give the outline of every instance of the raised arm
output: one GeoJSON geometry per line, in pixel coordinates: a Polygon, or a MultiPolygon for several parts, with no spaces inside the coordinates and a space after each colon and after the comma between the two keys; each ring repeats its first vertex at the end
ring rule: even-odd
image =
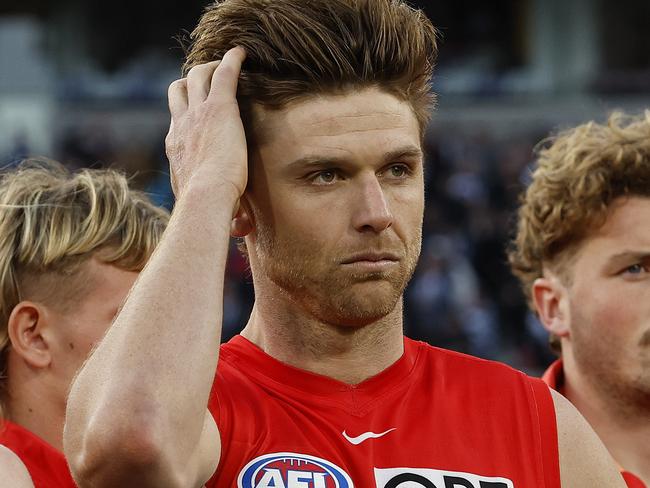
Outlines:
{"type": "Polygon", "coordinates": [[[562,488],[592,488],[596,487],[619,488],[626,488],[624,480],[617,471],[613,460],[607,450],[591,427],[570,402],[557,392],[551,391],[555,406],[557,421],[562,488]]]}
{"type": "Polygon", "coordinates": [[[34,488],[34,485],[28,472],[25,466],[18,456],[14,452],[0,444],[0,488],[34,488]]]}
{"type": "Polygon", "coordinates": [[[174,82],[169,91],[171,126],[166,142],[177,203],[162,241],[134,286],[114,323],[76,378],[70,392],[64,436],[64,449],[74,476],[80,487],[183,487],[202,486],[215,470],[220,456],[219,436],[214,420],[207,410],[208,399],[216,368],[222,318],[223,286],[231,222],[247,183],[247,158],[245,137],[235,96],[239,72],[246,53],[237,47],[227,52],[222,61],[194,67],[185,79],[174,82]]]}

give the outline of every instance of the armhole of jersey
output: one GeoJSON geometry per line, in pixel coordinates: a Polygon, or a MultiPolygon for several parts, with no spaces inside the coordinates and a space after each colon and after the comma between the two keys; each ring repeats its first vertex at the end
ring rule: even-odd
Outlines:
{"type": "Polygon", "coordinates": [[[561,484],[557,424],[555,409],[551,393],[547,385],[539,379],[533,378],[529,378],[529,383],[532,389],[539,429],[542,466],[544,483],[546,488],[560,488],[561,484]]]}
{"type": "Polygon", "coordinates": [[[231,424],[231,418],[225,404],[226,400],[223,395],[224,388],[217,388],[218,379],[217,378],[219,371],[217,370],[209,400],[208,409],[216,424],[219,434],[221,447],[220,451],[220,455],[215,474],[218,473],[224,460],[225,454],[224,445],[227,445],[227,440],[230,436],[231,424]]]}
{"type": "Polygon", "coordinates": [[[633,474],[628,472],[622,471],[621,473],[628,487],[629,488],[647,488],[643,481],[641,480],[633,474]]]}

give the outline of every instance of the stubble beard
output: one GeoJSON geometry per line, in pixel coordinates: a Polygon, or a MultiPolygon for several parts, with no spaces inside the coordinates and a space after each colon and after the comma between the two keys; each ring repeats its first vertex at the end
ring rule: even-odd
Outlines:
{"type": "Polygon", "coordinates": [[[350,271],[341,266],[341,256],[322,257],[317,246],[302,242],[286,242],[264,233],[258,233],[256,246],[262,273],[290,299],[319,321],[338,327],[360,327],[368,325],[390,314],[401,301],[403,292],[415,269],[419,257],[421,245],[421,230],[413,239],[405,245],[401,253],[402,258],[395,270],[364,273],[350,271]]]}
{"type": "Polygon", "coordinates": [[[628,416],[632,418],[644,417],[650,420],[650,347],[640,344],[641,349],[636,352],[644,355],[644,359],[639,361],[641,368],[632,372],[626,371],[623,365],[617,360],[618,352],[611,350],[609,341],[599,336],[594,338],[592,334],[583,332],[588,328],[580,327],[587,320],[573,305],[572,316],[576,322],[572,335],[572,349],[577,367],[608,408],[618,416],[628,416]]]}

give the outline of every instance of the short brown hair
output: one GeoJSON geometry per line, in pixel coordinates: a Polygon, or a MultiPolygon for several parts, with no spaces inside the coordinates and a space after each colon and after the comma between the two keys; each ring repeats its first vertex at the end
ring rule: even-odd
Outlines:
{"type": "Polygon", "coordinates": [[[519,279],[530,306],[534,310],[531,293],[533,282],[543,275],[544,266],[552,268],[575,252],[584,238],[604,224],[607,218],[611,203],[619,197],[634,196],[650,197],[650,110],[641,115],[632,116],[619,112],[612,113],[606,124],[590,122],[560,133],[542,142],[538,147],[537,166],[532,175],[532,182],[522,196],[518,217],[516,236],[511,244],[509,259],[513,272],[519,279]]]}
{"type": "Polygon", "coordinates": [[[437,51],[437,31],[422,12],[413,9],[401,0],[222,0],[208,6],[191,36],[192,42],[183,69],[186,74],[193,66],[221,59],[227,50],[236,46],[245,47],[247,54],[238,85],[238,99],[245,126],[253,103],[269,108],[281,108],[295,100],[322,93],[342,93],[349,89],[376,86],[410,103],[420,124],[421,133],[428,120],[435,99],[429,87],[437,51]]]}
{"type": "Polygon", "coordinates": [[[71,287],[76,288],[85,263],[92,257],[125,270],[141,271],[161,237],[169,218],[167,211],[154,206],[143,193],[130,189],[125,175],[112,170],[82,170],[74,174],[57,162],[45,160],[23,162],[15,169],[0,174],[0,420],[3,413],[3,401],[6,394],[6,356],[9,345],[7,322],[14,307],[23,299],[39,299],[65,306],[72,296],[71,287]]]}

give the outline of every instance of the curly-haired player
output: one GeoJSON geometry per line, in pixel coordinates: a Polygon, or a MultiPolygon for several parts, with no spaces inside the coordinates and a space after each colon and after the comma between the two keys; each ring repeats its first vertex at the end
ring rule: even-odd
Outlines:
{"type": "Polygon", "coordinates": [[[258,488],[537,487],[584,487],[624,485],[604,448],[572,406],[541,382],[505,366],[438,349],[403,338],[402,295],[419,257],[424,203],[422,136],[432,101],[429,84],[436,53],[436,31],[426,17],[400,0],[228,0],[209,6],[198,25],[185,67],[188,76],[170,86],[171,127],[166,143],[178,198],[168,231],[107,336],[80,373],[71,391],[65,437],[72,468],[82,487],[189,487],[258,488]],[[219,349],[224,271],[230,234],[244,238],[257,300],[244,331],[219,349]],[[579,452],[568,443],[579,442],[579,452]]]}
{"type": "MultiPolygon", "coordinates": [[[[632,471],[650,486],[650,321],[650,112],[634,117],[619,113],[613,114],[605,125],[591,122],[561,133],[542,144],[531,183],[524,195],[519,213],[517,234],[510,255],[512,269],[520,279],[531,306],[551,335],[552,346],[561,358],[552,365],[543,378],[548,384],[564,394],[588,420],[620,465],[632,471]]],[[[628,472],[623,472],[630,487],[645,486],[638,478],[628,472]]]]}
{"type": "Polygon", "coordinates": [[[63,431],[67,395],[74,375],[111,323],[134,281],[160,239],[168,219],[167,212],[152,205],[144,195],[130,188],[124,175],[110,170],[87,170],[73,174],[54,161],[25,161],[15,169],[0,174],[0,487],[66,488],[75,486],[62,453],[63,431]]]}

